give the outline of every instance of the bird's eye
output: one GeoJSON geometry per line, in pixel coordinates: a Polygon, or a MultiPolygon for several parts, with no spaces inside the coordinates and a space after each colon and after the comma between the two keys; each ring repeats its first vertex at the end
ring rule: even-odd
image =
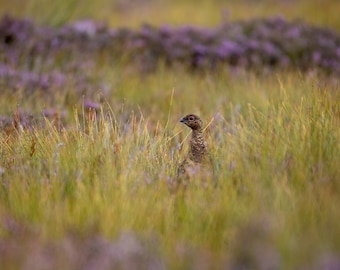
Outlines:
{"type": "Polygon", "coordinates": [[[195,119],[193,117],[189,117],[189,121],[193,121],[195,119]]]}

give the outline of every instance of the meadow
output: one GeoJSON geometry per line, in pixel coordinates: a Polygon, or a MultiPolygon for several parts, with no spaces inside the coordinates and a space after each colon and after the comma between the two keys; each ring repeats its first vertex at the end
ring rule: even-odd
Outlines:
{"type": "MultiPolygon", "coordinates": [[[[59,50],[42,56],[28,49],[0,56],[12,63],[10,67],[0,65],[1,85],[0,113],[1,117],[0,156],[0,269],[338,269],[340,265],[340,167],[340,87],[338,75],[316,69],[282,68],[237,68],[222,66],[212,70],[204,67],[194,71],[181,62],[170,66],[161,61],[146,70],[125,57],[108,56],[107,48],[99,52],[85,48],[83,53],[59,50]],[[203,185],[199,176],[193,179],[186,191],[173,194],[168,191],[168,183],[175,177],[178,164],[185,158],[190,131],[178,121],[186,113],[197,113],[204,121],[209,151],[213,161],[213,175],[207,185],[203,185]]],[[[157,26],[165,22],[173,25],[190,24],[209,26],[218,23],[216,16],[227,4],[221,1],[202,1],[202,9],[195,9],[196,1],[145,1],[139,13],[137,1],[93,2],[83,5],[76,1],[64,1],[56,10],[45,1],[29,1],[19,10],[20,1],[0,3],[1,8],[16,16],[33,18],[36,23],[57,26],[87,17],[108,22],[110,27],[123,26],[135,28],[145,21],[157,26]],[[198,10],[194,17],[188,17],[185,11],[198,10]],[[154,21],[148,21],[152,13],[154,21]]],[[[309,23],[330,27],[339,33],[336,9],[337,1],[329,0],[325,14],[317,13],[322,1],[312,0],[308,6],[304,1],[261,1],[256,5],[250,1],[229,2],[230,20],[246,19],[275,15],[279,12],[288,19],[301,18],[309,23]],[[251,12],[248,5],[255,5],[251,12]]],[[[31,42],[22,46],[29,49],[31,42]]]]}

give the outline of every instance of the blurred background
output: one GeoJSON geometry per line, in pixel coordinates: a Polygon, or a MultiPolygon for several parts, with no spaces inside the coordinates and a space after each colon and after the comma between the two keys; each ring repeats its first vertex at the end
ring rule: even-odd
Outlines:
{"type": "Polygon", "coordinates": [[[59,26],[72,21],[84,19],[92,19],[104,22],[113,27],[121,26],[138,27],[145,22],[154,25],[171,24],[169,25],[191,24],[201,26],[214,26],[225,20],[246,20],[259,17],[265,17],[281,15],[288,19],[294,19],[299,18],[311,23],[331,27],[336,29],[340,29],[340,21],[338,17],[340,6],[340,2],[336,0],[243,0],[236,1],[228,0],[209,0],[205,1],[201,0],[123,0],[100,0],[96,1],[84,0],[55,1],[43,0],[14,0],[10,1],[0,0],[0,10],[1,14],[10,14],[17,17],[28,17],[40,24],[44,23],[55,26],[59,26]]]}

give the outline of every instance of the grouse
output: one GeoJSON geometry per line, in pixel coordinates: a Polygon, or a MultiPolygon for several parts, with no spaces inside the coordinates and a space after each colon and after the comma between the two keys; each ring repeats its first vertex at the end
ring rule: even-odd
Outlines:
{"type": "MultiPolygon", "coordinates": [[[[192,131],[192,135],[189,144],[189,151],[187,156],[185,160],[179,165],[177,173],[177,181],[176,186],[182,184],[186,186],[190,180],[191,176],[196,175],[198,172],[202,177],[202,166],[206,168],[210,161],[207,150],[207,146],[204,139],[203,130],[203,123],[199,116],[193,114],[189,114],[181,118],[180,122],[188,126],[192,131]]],[[[207,177],[211,170],[204,170],[205,174],[203,175],[207,177]]]]}

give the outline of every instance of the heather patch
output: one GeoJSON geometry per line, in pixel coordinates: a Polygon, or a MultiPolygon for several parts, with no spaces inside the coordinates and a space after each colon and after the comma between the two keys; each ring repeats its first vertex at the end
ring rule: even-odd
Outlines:
{"type": "MultiPolygon", "coordinates": [[[[147,71],[154,70],[161,63],[171,66],[182,65],[192,70],[200,69],[213,71],[219,68],[241,68],[253,70],[259,72],[281,69],[297,69],[303,71],[320,70],[328,74],[340,74],[340,37],[338,33],[329,29],[309,25],[301,21],[288,21],[280,17],[225,23],[213,28],[201,28],[190,26],[172,27],[168,26],[154,27],[146,25],[137,30],[119,28],[115,29],[108,29],[105,25],[88,20],[80,21],[57,28],[38,26],[28,20],[19,20],[6,16],[1,19],[0,25],[2,58],[6,66],[19,68],[23,66],[29,67],[34,70],[41,70],[66,69],[72,71],[85,69],[95,62],[97,57],[103,54],[112,61],[118,63],[124,59],[133,64],[137,63],[142,70],[147,71]]],[[[56,79],[54,74],[51,79],[57,80],[60,84],[61,75],[56,79]]],[[[45,86],[47,78],[43,77],[41,83],[45,86]]],[[[2,78],[6,72],[2,71],[2,78]]]]}

